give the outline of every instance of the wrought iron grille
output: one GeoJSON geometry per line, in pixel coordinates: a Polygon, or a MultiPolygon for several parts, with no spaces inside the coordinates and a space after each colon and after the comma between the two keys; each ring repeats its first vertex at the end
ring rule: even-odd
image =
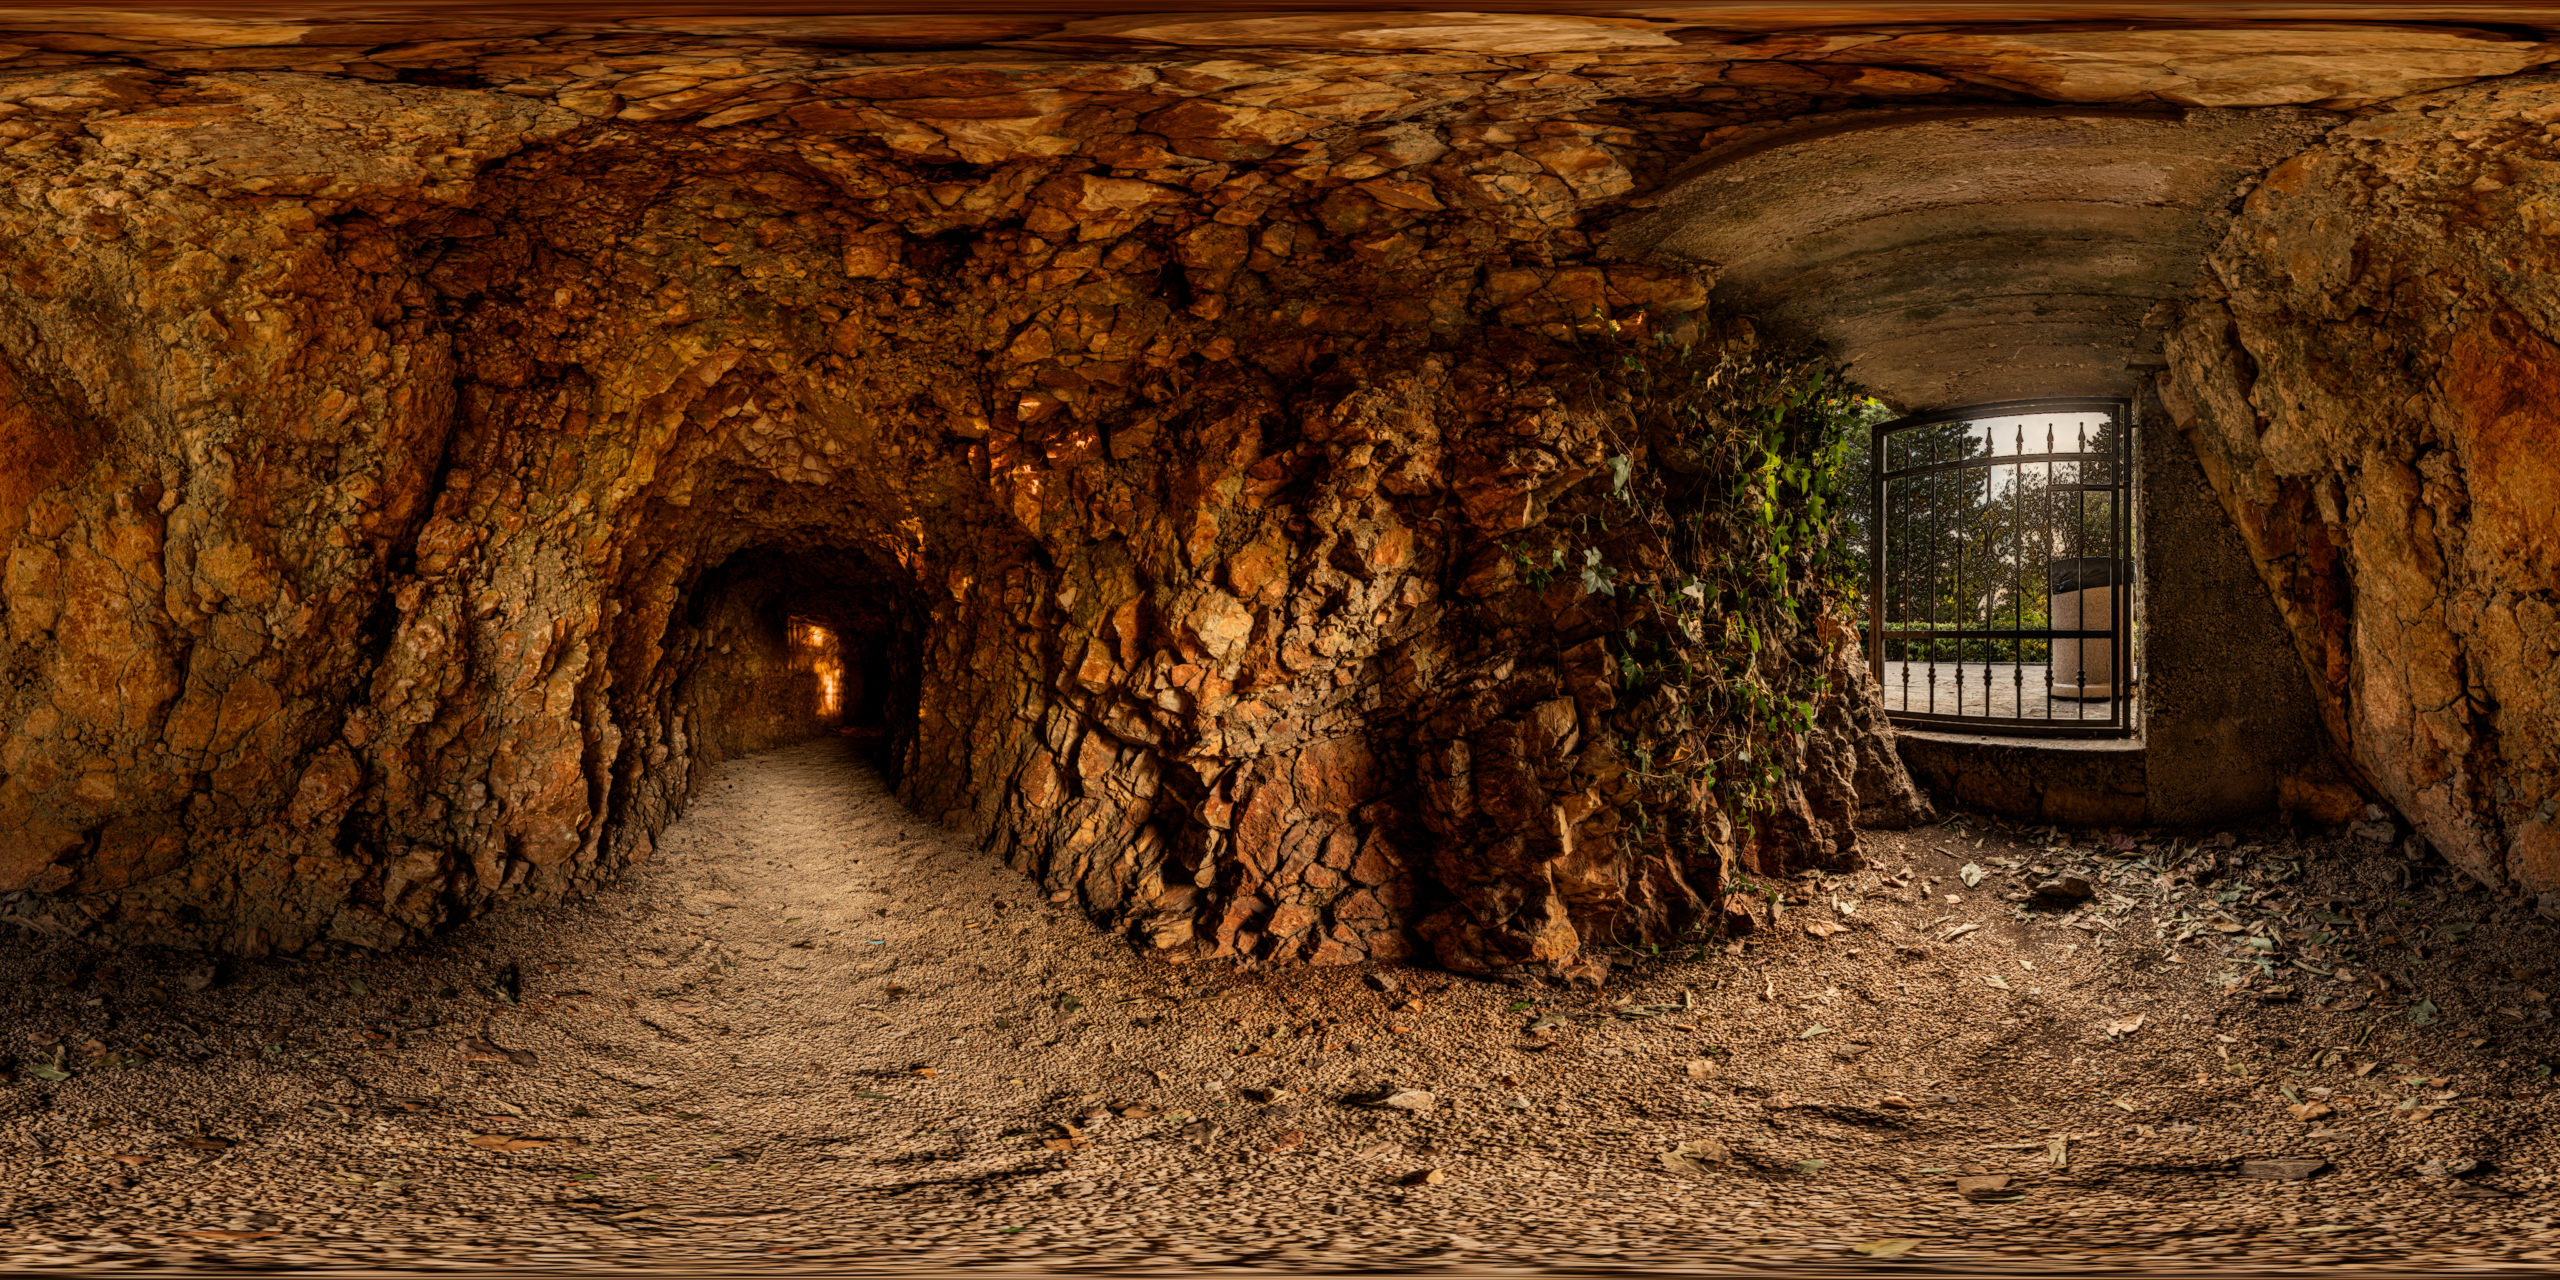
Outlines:
{"type": "Polygon", "coordinates": [[[1965,731],[2089,737],[2129,736],[2135,721],[2132,415],[2122,399],[2011,401],[1910,416],[1875,427],[1871,442],[1869,655],[1890,715],[1898,723],[1965,731]]]}

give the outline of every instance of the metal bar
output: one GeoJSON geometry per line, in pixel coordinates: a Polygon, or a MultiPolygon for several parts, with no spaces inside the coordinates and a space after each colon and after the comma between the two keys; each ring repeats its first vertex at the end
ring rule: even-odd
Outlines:
{"type": "Polygon", "coordinates": [[[1997,729],[2001,736],[2102,739],[2122,736],[2121,731],[2098,722],[2076,724],[2069,720],[2042,721],[2030,720],[2014,727],[2008,721],[1974,716],[1959,717],[1945,714],[1915,713],[1896,713],[1892,718],[1897,725],[1920,728],[1937,728],[1960,732],[1982,732],[1988,727],[1997,729]]]}
{"type": "MultiPolygon", "coordinates": [[[[1950,482],[1950,507],[1955,529],[1954,591],[1949,601],[1959,626],[1969,617],[1968,598],[1965,593],[1965,559],[1970,523],[1972,486],[1968,476],[1962,486],[1964,491],[1960,499],[1951,491],[1958,486],[1950,482]]],[[[1960,716],[1965,714],[1965,643],[1960,637],[1955,642],[1955,713],[1960,716]]],[[[1950,433],[1947,439],[1961,459],[1972,438],[1971,423],[1966,423],[1962,436],[1950,433]]]]}
{"type": "MultiPolygon", "coordinates": [[[[2048,628],[2054,623],[2050,571],[2053,555],[2052,521],[2054,471],[2052,419],[2048,418],[2046,424],[2045,486],[2040,498],[2043,517],[2038,553],[2046,579],[2044,590],[2048,628]]],[[[2053,718],[2053,671],[2059,650],[2048,636],[2044,674],[2045,694],[2043,701],[2044,717],[2049,726],[2053,718]]]]}
{"type": "Polygon", "coordinates": [[[1978,405],[1914,415],[1872,428],[1870,498],[1875,515],[1871,666],[1902,695],[1895,721],[1916,726],[1999,730],[2036,736],[2099,738],[2131,731],[2132,602],[2139,590],[2118,568],[2130,557],[2133,524],[2129,406],[2123,400],[2075,399],[1978,405]],[[2058,561],[2083,568],[2096,555],[2111,561],[2105,589],[2074,585],[2071,599],[2084,614],[2063,627],[2051,609],[2051,566],[2058,561]],[[2077,700],[2067,718],[2054,709],[2054,692],[2067,678],[2088,689],[2087,650],[2091,643],[2106,645],[2109,697],[2077,700]],[[2024,667],[2039,646],[2046,703],[2032,720],[2026,709],[2024,667]],[[2003,660],[2009,664],[2011,708],[1999,710],[1994,686],[2003,660]],[[2094,595],[2107,603],[2108,625],[2088,626],[2084,611],[2094,595]],[[1994,418],[2011,418],[2011,454],[2000,455],[1994,418]],[[2027,429],[2035,417],[2046,418],[2042,452],[2032,452],[2027,429]],[[2073,644],[2072,671],[2057,675],[2059,642],[2073,644]],[[2028,592],[2037,592],[2043,627],[2026,623],[2028,592]],[[2071,445],[2060,442],[2061,415],[2076,418],[2071,445]],[[1915,675],[1927,682],[1928,697],[1913,700],[1909,686],[1915,675]],[[1940,665],[1956,663],[1950,688],[1942,693],[1940,665]],[[2007,619],[1999,617],[1997,591],[2012,592],[2007,619]],[[2031,516],[2028,473],[2041,467],[2031,516]],[[1977,663],[1982,683],[1980,705],[1970,696],[1977,663]],[[1998,488],[2004,473],[2012,479],[2006,502],[1998,488]],[[2091,498],[2112,504],[2101,512],[2090,511],[2091,498]],[[1913,592],[1924,593],[1925,604],[1911,609],[1913,592]],[[2069,532],[2055,527],[2067,514],[2069,532]]]}
{"type": "MultiPolygon", "coordinates": [[[[1901,479],[1919,475],[1971,469],[1986,469],[2007,464],[2003,462],[1986,461],[1980,458],[1965,458],[1914,466],[1885,473],[1884,479],[1901,479]]],[[[2108,461],[2110,456],[2104,453],[2074,453],[2065,451],[2048,454],[2026,455],[2026,461],[2038,461],[2049,457],[2057,461],[2108,461]]]]}
{"type": "Polygon", "coordinates": [[[2032,629],[2016,632],[1993,628],[1970,629],[1950,627],[1932,631],[1923,629],[1903,630],[1890,630],[1885,634],[1896,639],[1924,639],[1933,636],[1950,640],[2004,638],[2014,634],[2029,639],[2105,639],[2114,633],[2109,629],[2068,630],[2058,629],[2032,629]]]}
{"type": "Polygon", "coordinates": [[[1884,660],[1884,587],[1888,549],[1884,503],[1886,485],[1883,472],[1885,442],[1878,423],[1871,426],[1869,504],[1868,510],[1870,567],[1869,582],[1869,657],[1871,672],[1880,692],[1883,688],[1884,660]]]}
{"type": "Polygon", "coordinates": [[[1883,425],[1885,432],[1899,431],[1951,421],[1976,420],[1999,417],[2032,416],[2049,413],[2085,413],[2114,411],[2125,403],[2122,399],[2109,397],[2066,397],[2053,399],[2028,399],[1991,402],[1910,414],[1883,425]]]}
{"type": "Polygon", "coordinates": [[[2132,501],[2134,478],[2132,444],[2134,424],[2130,405],[2116,425],[2119,483],[2115,507],[2116,532],[2121,570],[2115,574],[2114,611],[2111,617],[2114,628],[2114,709],[2116,723],[2128,730],[2132,728],[2132,701],[2135,673],[2132,663],[2133,592],[2132,501]]]}
{"type": "MultiPolygon", "coordinates": [[[[2023,461],[2012,468],[2012,510],[2014,514],[2012,591],[2012,632],[2024,632],[2023,603],[2025,596],[2024,567],[2026,563],[2023,500],[2023,461]]],[[[2024,720],[2023,670],[2025,659],[2025,639],[2014,636],[2011,642],[2013,697],[2012,720],[2024,720]]],[[[2023,458],[2025,446],[2024,423],[2022,418],[2016,427],[2013,451],[2013,458],[2023,458]]]]}
{"type": "MultiPolygon", "coordinates": [[[[1927,601],[1928,624],[1931,630],[1936,629],[1937,577],[1939,556],[1938,539],[1933,528],[1931,536],[1931,552],[1929,564],[1929,583],[1927,601]]],[[[1928,712],[1935,714],[1936,710],[1936,665],[1937,643],[1933,638],[1929,643],[1929,656],[1925,674],[1929,696],[1928,712]]]]}
{"type": "MultiPolygon", "coordinates": [[[[2078,463],[2079,470],[2076,477],[2080,484],[2074,488],[2074,517],[2072,527],[2075,569],[2086,559],[2086,463],[2078,463]]],[[[2074,687],[2084,692],[2087,686],[2085,666],[2085,641],[2075,642],[2075,672],[2074,687]]],[[[2074,590],[2075,621],[2085,628],[2085,595],[2080,591],[2074,590]]],[[[2075,719],[2086,720],[2086,698],[2075,697],[2075,719]]],[[[2086,453],[2086,424],[2075,424],[2081,452],[2086,453]]]]}
{"type": "MultiPolygon", "coordinates": [[[[1901,708],[1907,711],[1910,706],[1909,686],[1910,671],[1908,642],[1901,647],[1901,708]]],[[[1910,568],[1906,565],[1903,571],[1902,587],[1899,597],[1901,622],[1909,623],[1911,576],[1910,568]]],[[[1911,500],[1910,487],[1907,481],[1902,487],[1902,545],[1907,549],[1909,545],[1909,533],[1911,500]]]]}

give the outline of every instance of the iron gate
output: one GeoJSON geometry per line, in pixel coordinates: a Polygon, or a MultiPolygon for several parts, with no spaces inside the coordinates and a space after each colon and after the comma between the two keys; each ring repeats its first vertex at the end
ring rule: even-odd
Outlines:
{"type": "Polygon", "coordinates": [[[2090,737],[2129,736],[2135,727],[2132,415],[2123,399],[2010,401],[1914,415],[1877,426],[1871,439],[1869,657],[1890,715],[1897,723],[1967,731],[2090,737]]]}

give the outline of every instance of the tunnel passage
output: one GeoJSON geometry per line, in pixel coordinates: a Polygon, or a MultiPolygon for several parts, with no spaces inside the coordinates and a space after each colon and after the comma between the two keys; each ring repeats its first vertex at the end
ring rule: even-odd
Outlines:
{"type": "MultiPolygon", "coordinates": [[[[1108,924],[1170,954],[1339,963],[1415,952],[1470,971],[1566,973],[1602,946],[1681,945],[1722,919],[1730,878],[1854,859],[1854,821],[1926,812],[1894,752],[1827,561],[1830,419],[1849,390],[1757,330],[1889,348],[1878,389],[1915,396],[2011,336],[2060,368],[2158,382],[2144,320],[2176,306],[2157,241],[2216,259],[2167,347],[2169,411],[2230,446],[2199,453],[2323,683],[2404,670],[2414,685],[2331,717],[2440,815],[2496,813],[2496,839],[2543,859],[2554,828],[2489,774],[2546,758],[2548,602],[2481,566],[2459,602],[2425,597],[2467,507],[2511,558],[2528,557],[2548,403],[2523,376],[2549,307],[2498,252],[2536,213],[2548,84],[2525,76],[2385,111],[2389,97],[2549,61],[2532,39],[2369,27],[2358,46],[2435,49],[2421,73],[2383,58],[2251,88],[2247,59],[2151,68],[2139,31],[2049,59],[2012,33],[1582,50],[1570,75],[1527,54],[1204,53],[1125,44],[911,61],[779,42],[765,75],[651,80],[560,46],[383,48],[384,59],[451,59],[434,84],[196,49],[162,66],[63,49],[0,76],[10,193],[0,200],[0,419],[42,448],[1,455],[0,912],[34,927],[254,951],[400,943],[498,906],[582,894],[615,874],[682,808],[697,754],[804,729],[791,619],[859,637],[867,623],[801,586],[894,584],[914,653],[913,709],[886,707],[898,793],[1108,924]],[[2177,142],[2274,118],[2249,155],[2273,162],[2230,231],[2184,214],[2250,176],[2164,147],[2168,215],[2128,192],[2092,224],[2135,243],[2117,290],[2105,255],[2070,261],[2071,226],[2035,262],[2090,287],[1933,326],[1925,286],[1958,271],[1835,272],[1836,328],[1784,282],[1791,226],[1841,235],[1839,264],[1952,244],[1997,283],[1997,245],[1915,205],[1843,231],[1817,190],[1822,166],[1757,168],[1788,218],[1689,196],[1682,169],[1751,137],[1917,101],[1957,108],[2225,106],[2222,118],[2102,120],[2085,137],[2177,142]],[[2304,237],[2323,272],[2394,259],[2341,250],[2356,186],[2424,188],[2480,217],[2460,268],[2500,305],[2458,346],[2462,404],[2403,387],[2411,449],[2357,504],[2317,458],[2353,454],[2307,419],[2254,445],[2256,380],[2342,407],[2402,330],[2309,360],[2320,307],[2265,285],[2304,237]],[[1616,233],[1681,209],[1706,257],[1627,250],[1616,233]],[[2431,623],[2353,617],[2384,562],[2431,623]],[[2409,180],[2435,145],[2493,147],[2455,189],[2409,180]]],[[[2085,128],[1934,121],[1930,153],[2085,128]]],[[[2425,235],[2395,222],[2393,250],[2421,272],[2425,235]]]]}
{"type": "Polygon", "coordinates": [[[872,758],[895,782],[900,746],[911,746],[920,679],[923,622],[913,587],[854,552],[795,552],[761,548],[738,553],[703,573],[688,589],[662,652],[673,670],[672,702],[692,739],[696,767],[824,734],[843,731],[873,745],[872,758]]]}

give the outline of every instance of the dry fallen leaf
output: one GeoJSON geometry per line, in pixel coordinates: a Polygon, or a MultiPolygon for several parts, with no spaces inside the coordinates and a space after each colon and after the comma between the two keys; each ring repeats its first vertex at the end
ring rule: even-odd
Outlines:
{"type": "Polygon", "coordinates": [[[1898,1238],[1873,1241],[1853,1246],[1853,1252],[1864,1256],[1882,1258],[1900,1257],[1912,1251],[1921,1242],[1908,1238],[1898,1238]]]}
{"type": "Polygon", "coordinates": [[[2104,1033],[2111,1039],[2131,1034],[2141,1028],[2147,1019],[2145,1015],[2137,1014],[2129,1017],[2112,1019],[2103,1024],[2104,1033]]]}
{"type": "Polygon", "coordinates": [[[1404,1185],[1413,1186],[1439,1185],[1447,1181],[1447,1176],[1441,1169],[1433,1168],[1410,1173],[1403,1180],[1404,1185]]]}
{"type": "Polygon", "coordinates": [[[1731,1152],[1725,1145],[1715,1139],[1700,1139],[1681,1142],[1670,1151],[1660,1153],[1659,1160],[1665,1170],[1676,1175],[1704,1175],[1714,1172],[1713,1166],[1731,1161],[1731,1152]]]}
{"type": "Polygon", "coordinates": [[[202,1229],[178,1232],[174,1234],[190,1238],[231,1241],[245,1241],[279,1237],[281,1233],[272,1231],[202,1229]]]}
{"type": "Polygon", "coordinates": [[[2310,1101],[2287,1107],[2288,1111],[2295,1119],[2306,1122],[2316,1121],[2335,1114],[2335,1109],[2327,1103],[2318,1101],[2310,1101]]]}
{"type": "Polygon", "coordinates": [[[1718,1069],[1715,1060],[1707,1058],[1689,1059],[1684,1068],[1687,1078],[1692,1081],[1703,1081],[1714,1075],[1718,1069]]]}

